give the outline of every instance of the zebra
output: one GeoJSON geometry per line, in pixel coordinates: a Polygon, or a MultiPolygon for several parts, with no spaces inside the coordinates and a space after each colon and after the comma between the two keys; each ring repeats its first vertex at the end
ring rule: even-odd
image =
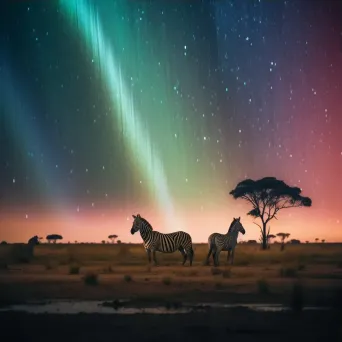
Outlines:
{"type": "Polygon", "coordinates": [[[243,226],[240,221],[240,216],[238,219],[234,218],[228,230],[227,234],[223,234],[215,233],[211,234],[208,239],[209,251],[206,261],[208,265],[209,261],[209,258],[212,252],[212,254],[215,267],[219,265],[219,255],[221,251],[228,251],[227,260],[228,262],[232,254],[231,263],[233,265],[235,251],[235,247],[237,243],[237,239],[239,232],[245,235],[245,230],[243,226]]]}
{"type": "Polygon", "coordinates": [[[151,254],[152,252],[154,264],[157,265],[156,252],[168,253],[172,253],[179,250],[183,257],[183,261],[182,265],[184,265],[187,260],[188,255],[189,259],[190,267],[192,264],[194,253],[192,246],[192,240],[191,236],[187,232],[179,231],[167,234],[164,234],[157,231],[153,231],[151,224],[145,219],[138,214],[138,216],[132,215],[134,219],[133,224],[131,230],[132,235],[138,231],[139,231],[142,238],[144,247],[148,255],[148,260],[151,264],[151,254]]]}
{"type": "MultiPolygon", "coordinates": [[[[222,235],[224,234],[217,233],[213,233],[209,236],[208,240],[209,250],[206,260],[205,265],[209,265],[209,259],[212,252],[212,248],[210,248],[214,242],[217,235],[218,236],[222,235]]],[[[230,233],[231,229],[235,222],[235,218],[231,223],[227,233],[228,234],[230,233]]],[[[230,253],[228,251],[227,256],[227,262],[229,261],[229,257],[230,253]]]]}

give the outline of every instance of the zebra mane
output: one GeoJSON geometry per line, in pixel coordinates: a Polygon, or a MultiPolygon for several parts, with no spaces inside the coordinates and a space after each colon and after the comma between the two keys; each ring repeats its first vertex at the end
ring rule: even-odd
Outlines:
{"type": "Polygon", "coordinates": [[[236,221],[235,218],[234,218],[230,225],[229,230],[228,228],[228,233],[230,233],[232,228],[234,225],[236,221]]]}
{"type": "Polygon", "coordinates": [[[152,230],[153,230],[153,228],[151,224],[144,218],[140,217],[141,220],[152,230]]]}

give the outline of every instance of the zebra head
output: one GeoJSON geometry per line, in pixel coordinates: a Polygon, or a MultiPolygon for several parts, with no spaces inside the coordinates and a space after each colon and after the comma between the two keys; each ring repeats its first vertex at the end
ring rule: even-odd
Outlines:
{"type": "Polygon", "coordinates": [[[134,234],[142,228],[143,222],[141,217],[140,214],[137,214],[137,216],[133,215],[132,216],[134,219],[133,224],[131,229],[131,233],[132,235],[134,234]]]}
{"type": "Polygon", "coordinates": [[[229,232],[234,233],[239,233],[239,232],[243,234],[243,235],[245,234],[245,230],[243,226],[240,221],[240,217],[238,218],[234,218],[231,225],[229,229],[229,232]]]}

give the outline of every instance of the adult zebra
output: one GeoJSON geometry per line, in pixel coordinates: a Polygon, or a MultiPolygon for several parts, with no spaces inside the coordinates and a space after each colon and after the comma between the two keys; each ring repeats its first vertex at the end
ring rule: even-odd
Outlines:
{"type": "MultiPolygon", "coordinates": [[[[205,264],[208,265],[209,265],[209,259],[212,252],[212,248],[211,247],[214,242],[216,237],[224,234],[221,234],[216,232],[211,234],[208,239],[209,251],[206,260],[205,264]]],[[[232,231],[231,230],[232,227],[235,223],[235,218],[231,223],[228,229],[227,235],[228,234],[232,231]]],[[[229,259],[230,254],[228,250],[227,257],[227,261],[228,263],[229,259]]]]}
{"type": "Polygon", "coordinates": [[[228,251],[227,261],[229,261],[231,253],[232,255],[231,264],[233,264],[235,251],[235,247],[237,243],[237,239],[239,232],[245,235],[245,230],[243,226],[240,221],[240,216],[238,219],[234,218],[228,230],[227,234],[223,234],[215,233],[211,234],[208,239],[209,250],[206,261],[208,265],[210,255],[212,254],[215,267],[219,265],[219,255],[221,251],[228,251]]]}
{"type": "Polygon", "coordinates": [[[141,236],[143,240],[143,244],[146,251],[148,255],[148,260],[151,264],[151,254],[152,252],[154,264],[157,265],[156,252],[168,253],[172,253],[179,249],[183,257],[183,266],[189,256],[190,267],[192,264],[194,254],[192,246],[192,241],[191,237],[188,233],[181,231],[165,234],[161,233],[157,231],[153,231],[151,224],[145,219],[138,214],[138,216],[132,215],[134,219],[133,224],[131,230],[132,235],[138,231],[140,231],[141,236]]]}

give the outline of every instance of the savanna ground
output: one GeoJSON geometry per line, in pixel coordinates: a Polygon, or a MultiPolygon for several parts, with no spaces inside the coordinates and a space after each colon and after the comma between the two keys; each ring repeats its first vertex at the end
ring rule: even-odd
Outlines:
{"type": "Polygon", "coordinates": [[[237,245],[234,266],[226,265],[226,252],[221,253],[220,268],[202,265],[207,253],[207,244],[194,245],[195,257],[193,266],[181,266],[182,257],[179,252],[172,254],[156,253],[160,267],[148,266],[147,257],[142,245],[119,244],[55,244],[45,244],[35,247],[34,256],[29,262],[23,254],[23,247],[18,245],[0,245],[0,301],[1,305],[32,300],[62,299],[79,300],[100,300],[131,299],[130,305],[136,306],[171,305],[178,303],[208,303],[212,302],[231,303],[280,303],[296,308],[303,306],[330,306],[336,308],[330,312],[270,313],[253,312],[240,309],[232,310],[227,316],[215,312],[165,316],[140,315],[138,319],[133,316],[105,316],[80,314],[76,316],[60,315],[44,315],[40,316],[17,313],[0,314],[3,326],[14,320],[19,321],[35,334],[35,325],[47,327],[57,324],[64,328],[51,337],[56,341],[65,329],[78,338],[99,340],[108,338],[108,333],[116,331],[116,336],[147,338],[145,340],[183,338],[207,339],[214,332],[215,337],[233,336],[242,341],[270,338],[287,339],[299,335],[310,337],[313,341],[326,335],[328,329],[334,336],[330,341],[342,339],[342,294],[342,244],[321,244],[287,245],[282,253],[279,245],[272,245],[269,251],[261,251],[259,245],[237,245]],[[142,331],[142,326],[146,324],[149,328],[142,331]],[[174,323],[179,328],[173,329],[174,323]]]}

